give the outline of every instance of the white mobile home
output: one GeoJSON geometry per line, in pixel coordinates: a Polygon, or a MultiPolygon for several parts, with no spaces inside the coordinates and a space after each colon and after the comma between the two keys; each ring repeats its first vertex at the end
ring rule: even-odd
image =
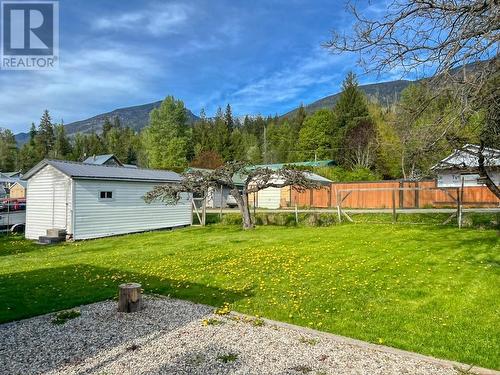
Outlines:
{"type": "MultiPolygon", "coordinates": [[[[431,168],[437,175],[437,187],[458,187],[462,186],[469,187],[482,186],[483,184],[479,181],[478,162],[479,146],[468,144],[461,149],[456,150],[450,155],[435,165],[431,168]]],[[[500,150],[489,148],[484,148],[483,153],[485,159],[484,164],[488,172],[489,176],[496,185],[500,185],[500,150]]]]}
{"type": "Polygon", "coordinates": [[[26,199],[26,239],[36,239],[46,235],[47,229],[64,229],[74,240],[79,240],[158,229],[190,225],[192,221],[191,201],[188,193],[175,205],[166,205],[160,202],[146,204],[142,197],[156,185],[180,182],[180,176],[176,173],[168,171],[128,168],[117,166],[96,165],[56,160],[43,160],[22,177],[27,180],[26,199]]]}

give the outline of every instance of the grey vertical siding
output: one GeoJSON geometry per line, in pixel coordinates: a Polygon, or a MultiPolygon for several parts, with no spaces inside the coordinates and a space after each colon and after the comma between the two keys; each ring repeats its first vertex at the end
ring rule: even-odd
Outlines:
{"type": "Polygon", "coordinates": [[[187,225],[191,224],[191,205],[188,193],[177,205],[171,206],[158,202],[147,204],[141,198],[149,191],[157,184],[145,182],[90,180],[74,180],[75,188],[75,209],[74,238],[78,240],[108,236],[164,228],[187,225]],[[113,191],[113,199],[108,201],[99,199],[99,191],[113,191]]]}
{"type": "Polygon", "coordinates": [[[26,218],[26,229],[25,236],[29,239],[38,239],[38,237],[46,234],[46,230],[52,228],[65,229],[71,234],[71,179],[51,166],[48,165],[28,180],[26,196],[27,203],[26,218]]]}

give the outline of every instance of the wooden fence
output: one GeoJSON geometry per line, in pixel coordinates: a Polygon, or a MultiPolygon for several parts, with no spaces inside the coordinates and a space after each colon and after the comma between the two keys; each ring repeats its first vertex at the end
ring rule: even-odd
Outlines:
{"type": "MultiPolygon", "coordinates": [[[[338,199],[342,200],[342,208],[392,208],[394,203],[397,208],[410,208],[455,207],[457,196],[459,192],[459,188],[438,188],[434,179],[425,181],[390,181],[343,183],[335,183],[317,190],[311,189],[304,192],[298,192],[293,189],[287,188],[281,189],[281,207],[292,207],[296,205],[302,207],[329,208],[337,206],[338,199]]],[[[464,207],[500,207],[500,200],[486,187],[464,187],[462,201],[464,207]]]]}

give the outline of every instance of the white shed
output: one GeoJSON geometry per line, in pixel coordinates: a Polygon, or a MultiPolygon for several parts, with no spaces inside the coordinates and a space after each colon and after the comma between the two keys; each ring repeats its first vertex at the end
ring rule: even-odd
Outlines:
{"type": "MultiPolygon", "coordinates": [[[[257,208],[275,209],[279,209],[283,206],[282,197],[283,193],[289,192],[289,187],[278,188],[274,187],[268,187],[257,192],[251,195],[250,200],[252,205],[255,198],[255,204],[257,208]]],[[[305,176],[310,180],[315,182],[321,185],[328,186],[333,182],[328,179],[314,173],[306,171],[304,171],[305,176]]],[[[276,178],[273,182],[278,184],[284,182],[281,180],[276,178]]]]}
{"type": "MultiPolygon", "coordinates": [[[[431,168],[437,175],[437,187],[459,187],[463,185],[467,187],[484,186],[478,179],[480,177],[478,173],[478,160],[479,146],[470,144],[466,144],[462,149],[455,150],[452,154],[442,160],[431,168]]],[[[489,176],[496,185],[500,185],[500,150],[489,148],[485,148],[483,152],[485,159],[485,165],[488,171],[489,176]]]]}
{"type": "Polygon", "coordinates": [[[46,235],[47,229],[63,229],[75,240],[87,239],[166,228],[185,226],[192,224],[192,215],[190,195],[186,194],[176,205],[166,205],[160,202],[146,204],[142,197],[156,185],[164,183],[174,183],[180,181],[180,176],[176,173],[168,171],[128,168],[117,166],[96,165],[57,160],[43,160],[22,177],[27,180],[26,203],[26,239],[36,239],[46,235]]]}

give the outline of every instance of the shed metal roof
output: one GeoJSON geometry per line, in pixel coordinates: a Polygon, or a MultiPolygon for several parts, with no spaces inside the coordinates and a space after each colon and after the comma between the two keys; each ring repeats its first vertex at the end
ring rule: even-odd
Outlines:
{"type": "Polygon", "coordinates": [[[171,171],[134,168],[126,168],[118,166],[112,166],[88,164],[83,163],[58,160],[45,159],[39,163],[24,175],[22,179],[27,180],[35,175],[39,171],[47,165],[50,165],[71,178],[80,179],[115,180],[131,180],[142,181],[165,182],[178,182],[181,178],[179,174],[171,171]]]}
{"type": "MultiPolygon", "coordinates": [[[[479,145],[467,144],[461,149],[455,150],[453,153],[433,166],[430,170],[466,169],[473,169],[478,167],[478,156],[480,149],[479,145]]],[[[490,148],[486,148],[482,151],[485,159],[484,165],[488,167],[500,167],[500,150],[490,148]]]]}
{"type": "Polygon", "coordinates": [[[0,184],[8,184],[13,183],[17,180],[13,178],[12,178],[5,173],[0,172],[0,184]]]}
{"type": "Polygon", "coordinates": [[[105,164],[108,160],[114,158],[117,163],[120,164],[122,163],[116,158],[114,154],[106,154],[102,155],[97,155],[91,156],[84,160],[83,163],[86,164],[90,164],[101,165],[105,164]]]}

